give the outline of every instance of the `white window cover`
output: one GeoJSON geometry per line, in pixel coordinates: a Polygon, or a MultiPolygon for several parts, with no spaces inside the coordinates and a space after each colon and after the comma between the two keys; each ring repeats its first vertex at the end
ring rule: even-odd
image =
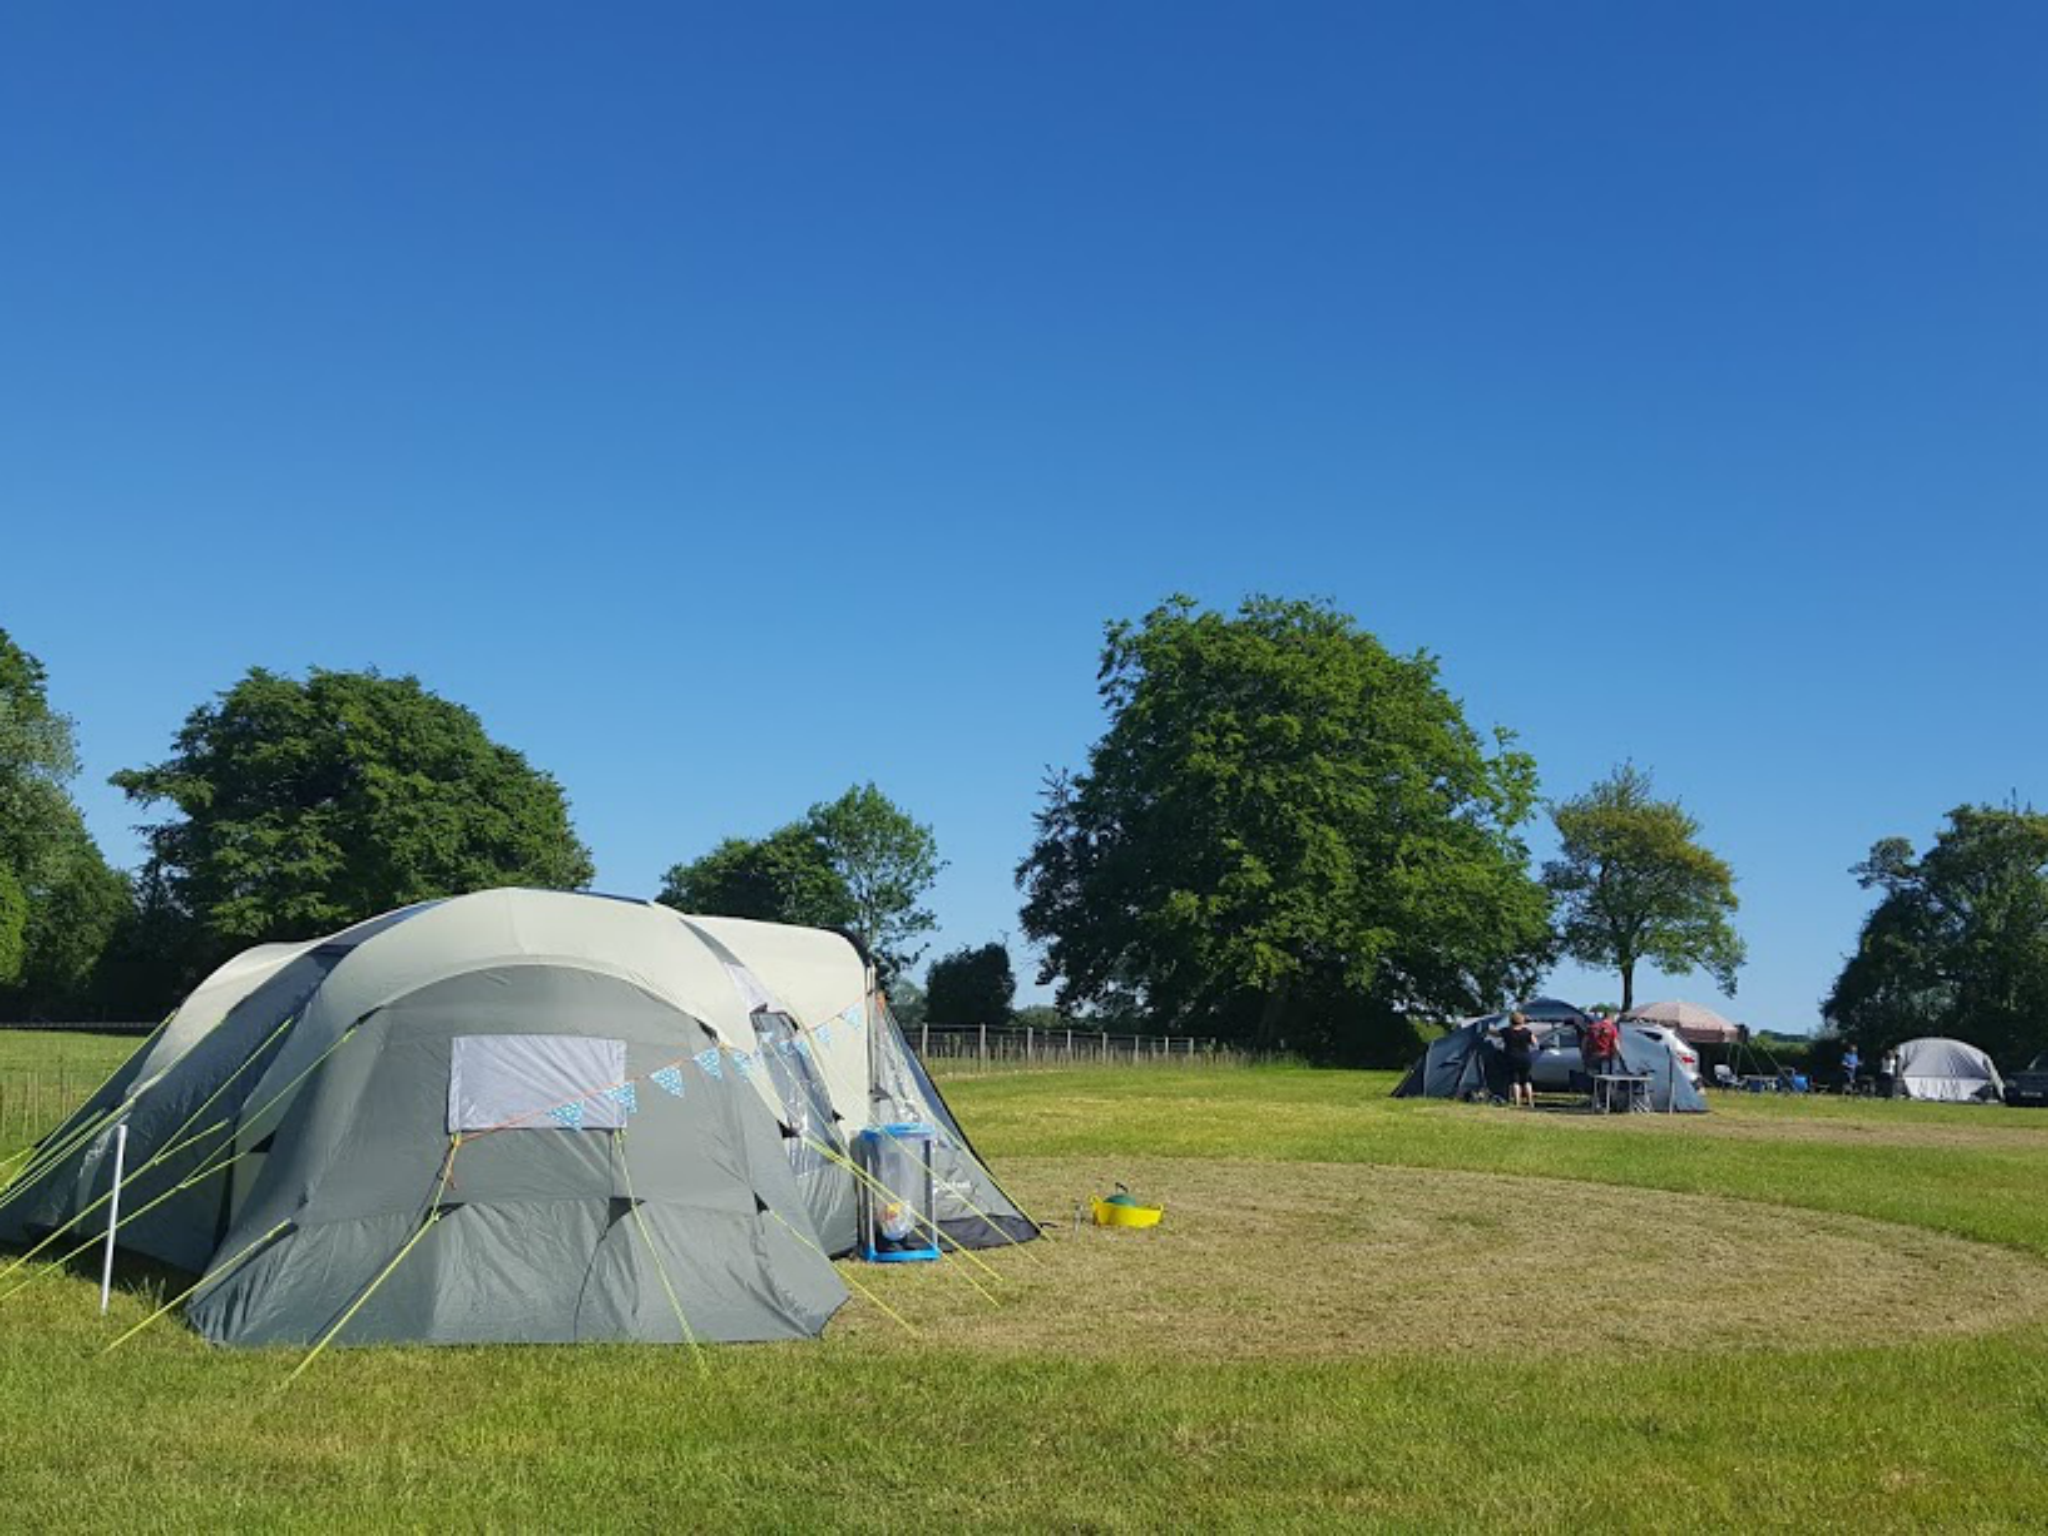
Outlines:
{"type": "Polygon", "coordinates": [[[570,1120],[583,1129],[610,1130],[624,1127],[624,1107],[605,1092],[626,1079],[626,1050],[624,1041],[597,1037],[546,1035],[478,1035],[453,1038],[448,1095],[448,1129],[453,1132],[511,1129],[561,1130],[570,1120]],[[549,1112],[580,1105],[565,1118],[549,1112]]]}

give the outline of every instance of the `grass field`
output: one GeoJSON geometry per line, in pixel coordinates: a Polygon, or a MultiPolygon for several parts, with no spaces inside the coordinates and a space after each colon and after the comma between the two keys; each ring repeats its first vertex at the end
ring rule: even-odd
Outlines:
{"type": "MultiPolygon", "coordinates": [[[[146,1286],[124,1291],[102,1321],[88,1276],[53,1274],[0,1306],[0,1495],[16,1528],[638,1527],[813,1529],[1471,1528],[2040,1528],[2048,1491],[2048,1115],[1941,1106],[1716,1097],[1710,1118],[1581,1117],[1390,1101],[1385,1074],[1152,1068],[992,1075],[946,1085],[980,1150],[1051,1230],[1042,1244],[985,1256],[995,1275],[958,1266],[856,1272],[918,1330],[913,1336],[858,1299],[818,1343],[709,1351],[702,1373],[677,1349],[332,1350],[290,1391],[278,1391],[295,1355],[211,1352],[168,1320],[111,1357],[97,1350],[154,1304],[146,1286]],[[1169,1209],[1151,1234],[1075,1228],[1074,1203],[1122,1178],[1169,1209]]],[[[0,1069],[31,1070],[53,1050],[104,1073],[133,1044],[0,1035],[0,1069]]]]}

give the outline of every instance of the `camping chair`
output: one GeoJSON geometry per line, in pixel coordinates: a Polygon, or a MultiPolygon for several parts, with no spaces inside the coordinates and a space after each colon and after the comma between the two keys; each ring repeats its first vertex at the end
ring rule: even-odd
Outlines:
{"type": "Polygon", "coordinates": [[[1732,1090],[1739,1086],[1739,1079],[1731,1067],[1725,1063],[1714,1063],[1712,1070],[1713,1083],[1716,1087],[1732,1090]]]}

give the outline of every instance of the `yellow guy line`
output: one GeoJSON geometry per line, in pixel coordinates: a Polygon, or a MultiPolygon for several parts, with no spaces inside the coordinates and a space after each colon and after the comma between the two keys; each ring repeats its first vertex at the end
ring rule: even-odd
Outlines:
{"type": "MultiPolygon", "coordinates": [[[[1044,1261],[1024,1243],[1009,1233],[992,1217],[961,1195],[956,1187],[948,1186],[953,1196],[1013,1246],[1024,1252],[1034,1263],[1042,1265],[1044,1261]]],[[[935,1184],[943,1182],[929,1163],[919,1156],[910,1145],[894,1135],[887,1127],[879,1127],[881,1133],[899,1146],[933,1178],[935,1184]]]]}
{"type": "MultiPolygon", "coordinates": [[[[912,1202],[883,1184],[865,1169],[828,1146],[803,1136],[805,1143],[865,1182],[887,1199],[901,1203],[917,1224],[930,1232],[942,1261],[965,1256],[995,1279],[1001,1279],[1000,1274],[974,1254],[955,1245],[952,1252],[946,1252],[944,1235],[935,1223],[917,1213],[912,1202]]],[[[993,1305],[1000,1305],[999,1299],[963,1270],[955,1271],[993,1305]]]]}
{"type": "Polygon", "coordinates": [[[782,1224],[791,1234],[826,1261],[842,1281],[846,1282],[914,1337],[918,1335],[918,1330],[859,1281],[839,1266],[834,1265],[817,1243],[771,1208],[764,1207],[766,1213],[782,1224]]]}
{"type": "Polygon", "coordinates": [[[642,1217],[640,1206],[633,1189],[629,1161],[624,1142],[624,1129],[613,1130],[614,1144],[618,1155],[627,1198],[636,1228],[646,1246],[700,1373],[708,1375],[709,1368],[698,1340],[686,1317],[663,1260],[642,1217]]]}
{"type": "Polygon", "coordinates": [[[214,1268],[193,1285],[164,1304],[118,1337],[100,1353],[103,1357],[143,1331],[175,1308],[193,1298],[198,1291],[223,1279],[246,1259],[292,1225],[290,1219],[281,1222],[241,1250],[224,1264],[214,1268]]]}
{"type": "MultiPolygon", "coordinates": [[[[122,1216],[115,1226],[116,1233],[134,1220],[205,1179],[225,1169],[249,1154],[247,1150],[207,1167],[174,1185],[143,1205],[122,1216]]],[[[0,1296],[0,1304],[18,1294],[46,1275],[60,1270],[72,1260],[105,1241],[105,1232],[95,1232],[82,1243],[0,1296]]],[[[71,1223],[49,1235],[0,1275],[0,1280],[5,1280],[31,1261],[75,1224],[71,1223]]]]}
{"type": "Polygon", "coordinates": [[[427,1233],[433,1229],[443,1217],[441,1201],[448,1184],[456,1154],[463,1140],[460,1132],[453,1134],[429,1211],[419,1228],[367,1287],[326,1332],[294,1370],[274,1390],[280,1393],[294,1383],[361,1309],[427,1233]]]}

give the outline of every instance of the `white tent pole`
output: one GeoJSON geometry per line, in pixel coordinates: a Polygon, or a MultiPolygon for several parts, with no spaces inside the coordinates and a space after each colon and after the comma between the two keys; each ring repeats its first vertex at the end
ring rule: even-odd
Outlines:
{"type": "Polygon", "coordinates": [[[128,1127],[125,1119],[115,1127],[115,1144],[112,1189],[109,1207],[99,1312],[104,1316],[109,1307],[116,1234],[119,1223],[120,1195],[124,1175],[125,1149],[128,1127]]]}

